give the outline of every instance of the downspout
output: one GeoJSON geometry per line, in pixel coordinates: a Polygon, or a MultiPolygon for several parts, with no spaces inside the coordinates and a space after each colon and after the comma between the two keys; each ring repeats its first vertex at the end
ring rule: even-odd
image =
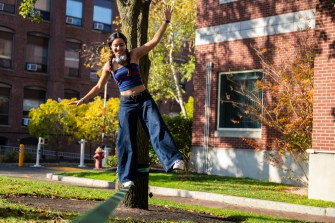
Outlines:
{"type": "Polygon", "coordinates": [[[211,83],[211,76],[212,72],[213,64],[212,62],[207,62],[206,67],[206,85],[205,104],[205,114],[204,133],[204,154],[205,162],[203,167],[203,171],[204,173],[208,173],[209,167],[209,129],[210,125],[209,122],[211,109],[210,111],[210,103],[211,83]]]}

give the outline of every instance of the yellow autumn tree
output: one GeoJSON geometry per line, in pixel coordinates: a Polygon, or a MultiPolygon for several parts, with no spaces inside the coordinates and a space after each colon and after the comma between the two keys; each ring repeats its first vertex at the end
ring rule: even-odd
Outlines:
{"type": "Polygon", "coordinates": [[[75,117],[76,109],[68,106],[67,103],[70,101],[66,100],[59,102],[49,99],[45,103],[40,105],[39,108],[34,108],[30,110],[29,115],[30,121],[28,126],[30,134],[37,137],[42,137],[47,139],[50,146],[55,146],[55,149],[57,149],[56,144],[61,138],[67,138],[70,142],[73,138],[71,133],[73,129],[76,124],[75,117]]]}
{"type": "Polygon", "coordinates": [[[109,144],[115,145],[115,135],[116,137],[118,119],[117,118],[118,114],[119,98],[112,98],[107,101],[106,115],[104,115],[104,102],[100,97],[96,97],[94,101],[87,104],[83,104],[79,106],[67,105],[71,100],[64,99],[60,102],[48,99],[46,103],[41,104],[39,108],[35,108],[30,111],[29,116],[31,120],[28,125],[30,134],[37,137],[42,137],[48,139],[48,143],[56,149],[56,143],[62,139],[72,142],[80,139],[84,139],[92,143],[98,144],[101,142],[102,134],[102,125],[104,125],[105,131],[105,137],[109,144]]]}
{"type": "MultiPolygon", "coordinates": [[[[170,0],[166,3],[173,5],[173,15],[169,25],[161,41],[149,54],[150,59],[152,63],[150,68],[149,81],[148,85],[151,92],[153,92],[153,96],[156,101],[171,99],[178,103],[183,116],[187,117],[192,115],[187,113],[183,96],[185,92],[182,86],[183,83],[191,80],[195,67],[194,50],[195,30],[196,8],[196,0],[182,0],[178,1],[174,0],[170,0]]],[[[161,24],[164,5],[157,0],[152,2],[151,7],[149,25],[149,36],[153,36],[159,25],[161,24]]]]}
{"type": "Polygon", "coordinates": [[[89,103],[84,106],[78,106],[78,109],[80,109],[76,118],[76,131],[74,131],[75,138],[82,138],[91,142],[99,144],[102,140],[102,126],[104,126],[105,139],[110,141],[108,142],[115,145],[115,142],[118,124],[119,98],[111,98],[107,101],[106,106],[106,115],[104,115],[104,100],[99,97],[95,97],[93,101],[89,103]]]}

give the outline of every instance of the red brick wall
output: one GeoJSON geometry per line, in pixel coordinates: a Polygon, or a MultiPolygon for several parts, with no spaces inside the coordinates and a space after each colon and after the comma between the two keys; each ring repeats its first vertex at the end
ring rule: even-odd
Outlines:
{"type": "Polygon", "coordinates": [[[197,15],[197,28],[201,28],[211,26],[241,21],[281,14],[304,10],[315,8],[316,0],[261,0],[257,1],[241,0],[225,4],[219,4],[219,0],[198,0],[197,3],[198,8],[197,15]]]}
{"type": "Polygon", "coordinates": [[[316,18],[317,18],[316,31],[319,44],[319,52],[316,57],[315,64],[315,78],[314,85],[315,89],[313,110],[314,114],[313,119],[313,149],[324,150],[335,150],[335,6],[330,4],[330,1],[323,0],[318,4],[316,18]]]}
{"type": "MultiPolygon", "coordinates": [[[[5,137],[9,139],[9,144],[14,146],[19,145],[19,139],[29,136],[26,127],[21,126],[23,93],[24,86],[38,86],[46,90],[47,98],[55,99],[64,97],[64,89],[71,89],[79,92],[82,97],[96,82],[90,80],[90,70],[85,68],[82,64],[80,74],[81,78],[69,77],[64,76],[64,56],[65,42],[67,38],[75,39],[87,44],[94,42],[101,42],[107,39],[110,33],[96,31],[92,30],[93,20],[93,0],[85,1],[83,12],[83,27],[76,27],[65,24],[66,1],[52,1],[51,10],[51,21],[46,21],[38,24],[23,19],[16,11],[16,14],[0,13],[0,25],[14,30],[13,65],[12,69],[6,69],[0,68],[0,82],[11,85],[9,126],[0,126],[0,136],[5,137]],[[27,35],[28,32],[39,32],[49,36],[48,61],[48,74],[26,72],[25,67],[27,35]]],[[[118,96],[118,91],[116,86],[111,84],[109,87],[109,95],[114,96],[118,96]]],[[[113,1],[113,17],[118,16],[116,2],[113,1]]],[[[17,1],[17,11],[21,1],[17,1]]]]}
{"type": "MultiPolygon", "coordinates": [[[[213,137],[217,124],[218,79],[219,72],[251,70],[256,69],[261,69],[259,61],[254,48],[267,48],[270,52],[274,50],[276,46],[283,46],[289,43],[292,43],[305,34],[304,32],[295,32],[292,33],[254,38],[211,44],[196,46],[196,71],[194,77],[194,95],[195,99],[193,129],[192,138],[192,146],[197,147],[202,147],[204,140],[205,104],[206,62],[213,61],[214,67],[212,72],[211,89],[211,98],[210,131],[209,146],[213,148],[250,148],[247,144],[243,142],[241,138],[231,138],[213,137]]],[[[211,26],[253,19],[315,8],[316,1],[280,1],[276,0],[270,1],[251,1],[241,0],[226,4],[219,5],[219,0],[213,1],[198,0],[198,5],[197,28],[201,28],[211,26]]],[[[262,139],[257,142],[269,145],[274,132],[262,126],[262,139]]],[[[274,62],[278,64],[282,58],[293,52],[280,53],[272,53],[270,55],[274,62]]]]}

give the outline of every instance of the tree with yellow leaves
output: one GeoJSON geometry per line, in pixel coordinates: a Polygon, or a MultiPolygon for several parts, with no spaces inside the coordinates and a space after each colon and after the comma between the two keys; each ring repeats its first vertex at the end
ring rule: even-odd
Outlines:
{"type": "MultiPolygon", "coordinates": [[[[149,55],[152,64],[150,70],[148,87],[153,94],[154,100],[159,101],[165,99],[171,99],[175,101],[179,104],[182,114],[186,117],[193,115],[187,113],[183,96],[185,92],[182,87],[182,82],[191,80],[195,68],[194,51],[195,30],[196,8],[196,0],[179,0],[181,1],[170,0],[169,2],[173,7],[174,12],[169,26],[164,37],[159,44],[149,55]]],[[[159,1],[153,1],[151,5],[149,31],[149,36],[153,35],[159,24],[163,9],[162,4],[158,4],[159,1]]]]}
{"type": "Polygon", "coordinates": [[[118,120],[117,121],[119,98],[112,98],[107,101],[108,110],[105,117],[103,107],[103,100],[98,96],[94,101],[89,103],[78,106],[71,106],[67,104],[71,101],[66,99],[59,102],[49,99],[48,99],[46,103],[41,104],[39,108],[35,108],[30,111],[29,116],[31,119],[28,126],[30,134],[39,137],[47,138],[50,146],[54,146],[57,151],[56,143],[63,139],[67,140],[68,142],[72,142],[73,140],[84,139],[92,143],[98,144],[101,143],[102,129],[103,124],[105,128],[105,136],[114,147],[118,120]]]}

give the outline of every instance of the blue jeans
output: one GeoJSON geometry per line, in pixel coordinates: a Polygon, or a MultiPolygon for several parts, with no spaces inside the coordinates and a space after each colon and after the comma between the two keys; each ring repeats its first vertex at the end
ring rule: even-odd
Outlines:
{"type": "Polygon", "coordinates": [[[135,181],[137,177],[138,168],[137,163],[137,120],[139,119],[143,128],[147,134],[156,153],[165,171],[169,173],[172,169],[174,162],[178,159],[182,159],[182,154],[177,149],[177,147],[166,125],[163,120],[156,104],[149,93],[150,92],[145,91],[140,94],[133,97],[132,96],[126,97],[120,97],[119,122],[118,137],[116,147],[118,154],[118,173],[120,182],[135,181]]]}

